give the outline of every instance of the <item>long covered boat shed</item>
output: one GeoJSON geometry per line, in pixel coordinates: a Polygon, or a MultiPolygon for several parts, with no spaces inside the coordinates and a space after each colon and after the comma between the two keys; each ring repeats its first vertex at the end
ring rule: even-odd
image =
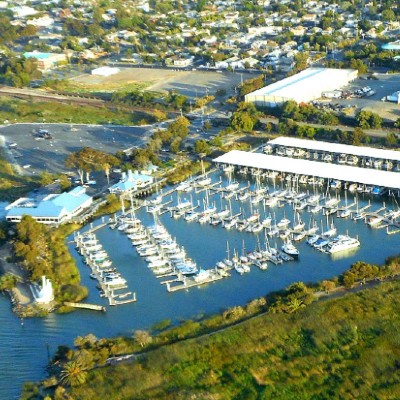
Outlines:
{"type": "Polygon", "coordinates": [[[281,146],[287,148],[296,148],[322,153],[353,155],[361,158],[387,160],[396,162],[400,162],[400,151],[374,148],[370,147],[358,146],[335,143],[331,143],[322,141],[318,141],[281,136],[268,142],[268,145],[274,146],[281,146]]]}
{"type": "Polygon", "coordinates": [[[400,188],[400,173],[380,170],[368,169],[358,167],[332,164],[328,163],[263,154],[236,150],[233,150],[213,160],[214,162],[218,163],[264,170],[275,171],[282,173],[311,176],[331,180],[383,187],[399,192],[400,188]]]}

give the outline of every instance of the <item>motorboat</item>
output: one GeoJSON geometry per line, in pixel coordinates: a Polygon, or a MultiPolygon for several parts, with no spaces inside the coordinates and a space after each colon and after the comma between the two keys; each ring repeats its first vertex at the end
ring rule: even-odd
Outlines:
{"type": "Polygon", "coordinates": [[[332,254],[352,249],[356,248],[360,246],[360,242],[357,238],[353,238],[349,236],[345,235],[339,235],[337,239],[338,240],[333,241],[327,245],[327,249],[328,253],[332,254]]]}
{"type": "Polygon", "coordinates": [[[299,256],[299,252],[297,248],[294,246],[290,240],[286,240],[282,247],[282,251],[287,254],[293,257],[297,257],[296,258],[299,256]]]}

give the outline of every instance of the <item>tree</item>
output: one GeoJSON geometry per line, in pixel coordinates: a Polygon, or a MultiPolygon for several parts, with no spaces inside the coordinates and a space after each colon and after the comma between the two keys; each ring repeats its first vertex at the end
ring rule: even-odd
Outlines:
{"type": "Polygon", "coordinates": [[[205,154],[207,155],[211,152],[209,144],[203,139],[199,140],[198,139],[195,143],[194,150],[197,154],[205,154]]]}
{"type": "Polygon", "coordinates": [[[336,288],[336,283],[333,281],[327,280],[323,280],[321,284],[322,288],[324,289],[326,293],[329,293],[336,288]]]}
{"type": "Polygon", "coordinates": [[[398,143],[398,139],[396,134],[392,132],[389,132],[386,136],[385,141],[385,145],[389,147],[393,147],[397,145],[398,143]]]}
{"type": "Polygon", "coordinates": [[[61,382],[69,386],[79,386],[85,383],[87,378],[87,368],[78,360],[72,360],[64,364],[63,368],[60,375],[61,382]]]}
{"type": "Polygon", "coordinates": [[[171,152],[175,153],[175,154],[179,152],[180,150],[181,142],[182,144],[182,139],[179,137],[175,137],[171,143],[170,148],[171,152]]]}
{"type": "Polygon", "coordinates": [[[148,332],[144,330],[136,330],[133,335],[133,336],[135,340],[142,348],[146,345],[152,342],[152,338],[149,332],[148,332]]]}
{"type": "Polygon", "coordinates": [[[294,72],[298,72],[303,70],[307,68],[308,64],[309,57],[309,53],[307,52],[300,52],[296,54],[294,58],[295,64],[293,70],[294,72]]]}
{"type": "Polygon", "coordinates": [[[178,136],[182,139],[184,139],[188,134],[189,130],[190,122],[186,117],[181,116],[176,119],[176,120],[169,124],[167,130],[171,133],[173,137],[177,137],[178,136]]]}

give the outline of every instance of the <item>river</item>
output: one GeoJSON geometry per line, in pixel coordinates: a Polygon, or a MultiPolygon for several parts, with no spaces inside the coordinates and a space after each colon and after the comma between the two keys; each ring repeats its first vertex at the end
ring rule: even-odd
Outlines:
{"type": "MultiPolygon", "coordinates": [[[[296,281],[313,282],[336,276],[348,268],[350,264],[358,260],[381,264],[387,256],[394,254],[398,251],[399,235],[386,235],[385,229],[370,229],[361,221],[334,219],[339,234],[348,232],[352,236],[358,235],[362,247],[340,258],[318,252],[303,242],[296,245],[300,251],[300,259],[277,266],[270,263],[266,272],[252,266],[251,272],[241,276],[232,271],[232,277],[205,286],[169,294],[138,255],[124,233],[104,227],[98,231],[97,235],[116,267],[127,280],[129,289],[136,292],[138,302],[114,307],[107,307],[107,313],[81,310],[65,315],[52,314],[44,318],[25,319],[23,324],[11,311],[9,299],[0,295],[0,355],[1,399],[17,399],[24,381],[39,381],[47,375],[45,369],[49,356],[53,355],[59,344],[71,345],[77,336],[92,333],[98,337],[106,337],[120,335],[131,335],[134,329],[148,329],[154,324],[165,319],[171,319],[173,323],[190,318],[199,318],[204,315],[218,312],[228,307],[244,304],[250,300],[275,290],[281,289],[296,281]]],[[[207,268],[214,266],[216,262],[226,257],[226,243],[228,239],[232,251],[235,247],[240,253],[244,242],[246,251],[253,250],[257,243],[256,235],[244,232],[228,231],[219,226],[215,227],[173,219],[166,213],[160,217],[161,221],[187,252],[200,266],[207,268]]],[[[69,248],[77,260],[82,276],[82,282],[90,288],[90,295],[86,302],[106,305],[106,299],[100,298],[94,281],[89,278],[89,271],[71,242],[69,248]]],[[[371,210],[382,207],[382,198],[360,196],[360,206],[372,202],[371,210]]],[[[291,205],[274,209],[277,221],[285,215],[293,220],[291,205]]],[[[151,215],[142,210],[138,214],[146,226],[153,222],[151,215]]],[[[200,205],[205,193],[197,195],[193,193],[191,198],[200,205]]],[[[221,200],[217,194],[209,198],[219,209],[221,200]]],[[[226,179],[221,173],[216,173],[213,180],[226,179]]],[[[317,220],[326,225],[325,217],[320,215],[317,220]]],[[[243,187],[249,178],[239,178],[243,187]]],[[[303,212],[304,222],[308,221],[309,213],[303,212]]],[[[239,202],[232,202],[235,210],[239,209],[239,202]]],[[[174,192],[172,201],[177,202],[177,196],[174,192]]],[[[278,246],[283,243],[277,238],[278,246]]],[[[349,195],[349,203],[354,199],[349,195]]],[[[249,209],[249,203],[244,208],[249,209]]]]}

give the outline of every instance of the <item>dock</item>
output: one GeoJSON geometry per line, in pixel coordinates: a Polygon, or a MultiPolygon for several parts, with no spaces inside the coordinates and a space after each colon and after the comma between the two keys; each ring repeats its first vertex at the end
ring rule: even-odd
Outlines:
{"type": "Polygon", "coordinates": [[[195,277],[183,277],[178,281],[182,282],[180,284],[172,285],[170,284],[178,280],[162,282],[166,284],[168,292],[173,292],[199,286],[217,281],[227,277],[222,275],[218,272],[213,270],[209,272],[209,276],[203,279],[197,281],[195,277]]]}
{"type": "Polygon", "coordinates": [[[106,307],[98,305],[86,303],[78,303],[68,302],[64,302],[64,305],[69,307],[85,309],[93,310],[97,311],[101,311],[105,312],[106,311],[106,307]]]}

